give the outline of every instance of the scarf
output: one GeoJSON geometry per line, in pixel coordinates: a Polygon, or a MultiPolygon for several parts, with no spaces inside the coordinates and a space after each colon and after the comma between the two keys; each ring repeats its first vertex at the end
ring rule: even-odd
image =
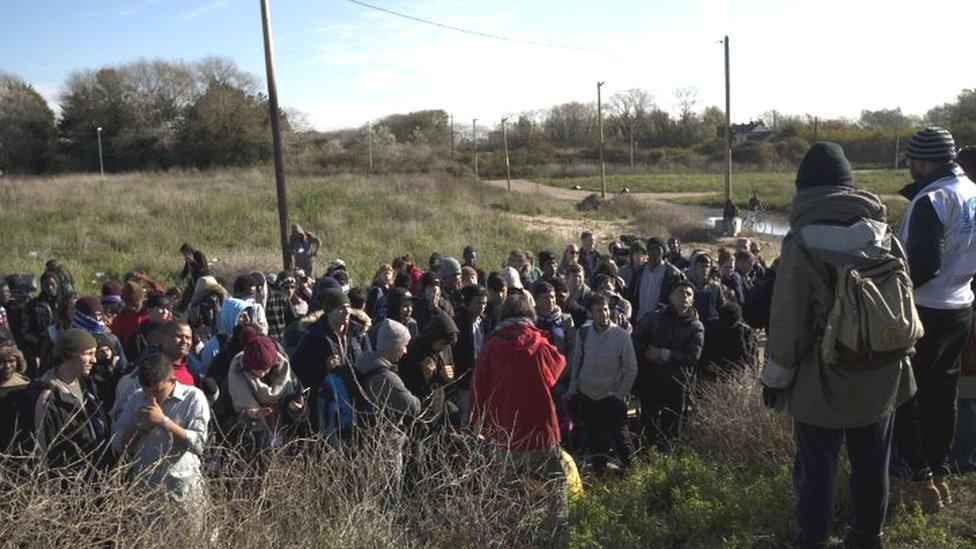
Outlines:
{"type": "Polygon", "coordinates": [[[94,318],[76,310],[71,325],[72,328],[79,328],[93,334],[100,334],[105,333],[106,327],[104,323],[94,318]]]}
{"type": "Polygon", "coordinates": [[[264,377],[259,377],[243,366],[243,360],[239,360],[235,366],[239,375],[243,378],[250,391],[250,399],[254,401],[257,406],[276,406],[283,397],[292,394],[297,387],[295,380],[291,373],[287,360],[279,360],[276,365],[272,367],[264,377]]]}

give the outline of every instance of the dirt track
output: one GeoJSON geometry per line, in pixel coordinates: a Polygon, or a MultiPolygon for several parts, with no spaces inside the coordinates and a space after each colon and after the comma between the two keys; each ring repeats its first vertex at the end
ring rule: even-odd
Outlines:
{"type": "MultiPolygon", "coordinates": [[[[679,198],[695,198],[711,196],[716,193],[713,192],[675,193],[629,193],[630,197],[649,203],[657,204],[679,209],[685,209],[690,212],[699,212],[704,217],[722,214],[719,209],[700,206],[677,204],[667,201],[679,198]]],[[[577,202],[594,192],[590,190],[575,190],[546,185],[526,179],[513,179],[511,182],[513,191],[527,194],[541,195],[562,200],[577,202]]],[[[485,184],[502,189],[507,189],[507,180],[484,180],[485,184]]]]}

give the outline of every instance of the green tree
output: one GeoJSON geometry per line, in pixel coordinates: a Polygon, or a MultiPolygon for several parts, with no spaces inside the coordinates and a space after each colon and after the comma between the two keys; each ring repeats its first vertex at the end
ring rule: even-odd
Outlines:
{"type": "Polygon", "coordinates": [[[14,76],[0,73],[0,172],[33,173],[43,173],[51,170],[53,166],[56,131],[53,111],[49,107],[43,97],[31,86],[14,76]]]}
{"type": "Polygon", "coordinates": [[[267,105],[263,97],[252,94],[229,83],[213,79],[202,95],[188,108],[179,133],[179,145],[184,161],[199,168],[233,165],[246,165],[271,158],[271,141],[267,105]]]}

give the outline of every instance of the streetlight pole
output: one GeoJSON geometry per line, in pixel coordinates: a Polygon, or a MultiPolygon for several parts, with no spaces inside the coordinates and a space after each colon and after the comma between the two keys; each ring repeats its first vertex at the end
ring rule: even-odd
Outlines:
{"type": "Polygon", "coordinates": [[[600,138],[599,155],[601,170],[601,196],[604,200],[606,196],[605,164],[604,161],[604,135],[602,109],[602,100],[601,89],[605,82],[601,81],[597,83],[598,101],[598,119],[600,138]]]}
{"type": "Polygon", "coordinates": [[[450,116],[450,160],[453,165],[455,157],[455,127],[453,115],[452,113],[450,116]]]}
{"type": "Polygon", "coordinates": [[[373,173],[374,167],[373,156],[373,152],[371,138],[371,122],[367,122],[367,134],[368,156],[368,164],[370,173],[373,173]]]}
{"type": "Polygon", "coordinates": [[[635,142],[635,129],[636,119],[631,121],[630,128],[630,170],[633,175],[634,169],[635,142]]]}
{"type": "Polygon", "coordinates": [[[502,118],[501,122],[502,124],[503,140],[503,144],[505,159],[506,170],[507,186],[509,193],[511,190],[511,181],[510,168],[509,155],[507,143],[507,118],[502,118]]]}
{"type": "Polygon", "coordinates": [[[473,162],[475,175],[476,179],[480,179],[478,165],[478,158],[477,135],[477,131],[476,124],[478,119],[474,117],[472,127],[472,145],[474,153],[473,158],[473,162]]]}
{"type": "Polygon", "coordinates": [[[97,132],[97,138],[99,157],[100,174],[104,178],[104,167],[103,156],[102,141],[101,137],[103,128],[99,126],[96,128],[97,132]]]}
{"type": "Polygon", "coordinates": [[[285,270],[290,270],[292,266],[292,260],[288,244],[288,226],[287,203],[283,146],[279,111],[272,35],[268,0],[261,0],[262,22],[270,120],[272,132],[277,200],[279,219],[280,241],[283,265],[285,270]]]}

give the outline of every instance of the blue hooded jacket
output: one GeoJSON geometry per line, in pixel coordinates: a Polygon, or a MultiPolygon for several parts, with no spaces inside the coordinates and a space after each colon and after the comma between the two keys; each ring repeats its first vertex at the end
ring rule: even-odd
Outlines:
{"type": "Polygon", "coordinates": [[[230,339],[242,313],[247,312],[254,319],[254,306],[247,301],[235,298],[229,297],[223,301],[218,322],[218,334],[214,335],[205,345],[199,356],[191,356],[188,361],[190,370],[197,375],[207,375],[211,364],[223,347],[223,343],[230,339]]]}

